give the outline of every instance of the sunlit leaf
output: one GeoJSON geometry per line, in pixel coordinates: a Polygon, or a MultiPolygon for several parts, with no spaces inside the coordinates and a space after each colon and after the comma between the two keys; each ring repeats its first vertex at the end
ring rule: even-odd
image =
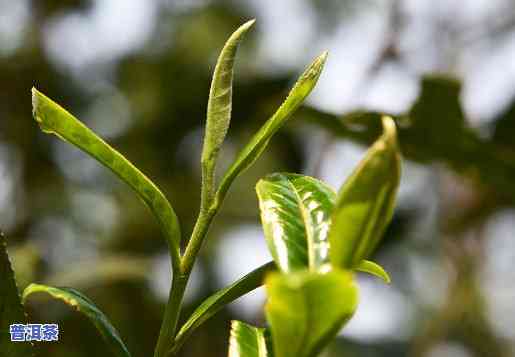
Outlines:
{"type": "Polygon", "coordinates": [[[336,195],[327,185],[311,177],[294,174],[279,173],[271,175],[259,181],[256,188],[259,201],[264,232],[270,251],[280,269],[285,272],[289,272],[309,267],[314,270],[319,269],[329,261],[329,249],[328,234],[330,223],[330,218],[334,205],[336,195]]]}
{"type": "Polygon", "coordinates": [[[395,123],[390,117],[383,117],[383,123],[384,133],[368,151],[365,157],[343,185],[339,192],[329,234],[331,249],[330,255],[333,266],[350,269],[368,257],[377,245],[393,215],[396,194],[400,178],[400,156],[398,150],[395,123]]]}
{"type": "Polygon", "coordinates": [[[180,229],[177,217],[171,205],[157,186],[121,154],[110,146],[82,123],[52,100],[33,88],[32,93],[33,115],[43,132],[53,134],[65,141],[77,147],[94,158],[114,172],[117,176],[130,186],[149,207],[157,219],[168,241],[171,255],[175,266],[179,265],[179,253],[180,229]]]}
{"type": "Polygon", "coordinates": [[[231,184],[235,178],[254,163],[262,153],[266,147],[271,137],[279,130],[302,103],[312,90],[317,82],[322,70],[327,57],[327,52],[324,52],[312,62],[300,77],[293,87],[286,99],[275,113],[260,129],[252,138],[248,144],[243,148],[227,171],[223,177],[219,188],[216,195],[216,200],[215,204],[219,204],[225,195],[231,184]]]}
{"type": "Polygon", "coordinates": [[[130,357],[130,354],[115,328],[111,324],[105,315],[94,305],[92,301],[77,291],[69,288],[56,288],[44,285],[36,284],[30,284],[25,290],[23,294],[23,300],[25,301],[31,295],[39,292],[48,294],[53,297],[62,301],[71,307],[87,316],[89,319],[96,327],[114,354],[119,357],[130,357]]]}
{"type": "Polygon", "coordinates": [[[240,297],[257,288],[262,285],[266,274],[275,270],[275,263],[269,262],[248,274],[229,286],[217,292],[205,300],[192,314],[181,328],[177,335],[173,348],[174,352],[178,350],[187,338],[192,334],[194,330],[214,315],[221,309],[228,304],[240,297]]]}
{"type": "Polygon", "coordinates": [[[247,22],[237,29],[231,36],[226,43],[219,56],[214,72],[209,96],[207,112],[207,119],[203,150],[202,155],[202,163],[204,170],[204,174],[212,178],[216,164],[216,160],[220,149],[227,133],[231,118],[233,73],[234,62],[238,46],[244,35],[256,20],[252,20],[247,22]]]}
{"type": "Polygon", "coordinates": [[[25,324],[27,320],[20,298],[14,275],[8,255],[5,239],[0,231],[0,351],[2,356],[17,357],[29,357],[33,355],[33,346],[28,342],[11,342],[10,327],[11,324],[25,324]]]}
{"type": "Polygon", "coordinates": [[[383,280],[387,283],[390,283],[391,281],[389,274],[385,271],[383,267],[376,263],[371,261],[366,260],[362,260],[358,265],[354,267],[355,270],[368,273],[382,279],[383,280]]]}
{"type": "Polygon", "coordinates": [[[229,357],[271,357],[272,355],[267,344],[266,331],[264,328],[258,328],[239,321],[231,321],[231,331],[229,343],[229,357]]]}
{"type": "Polygon", "coordinates": [[[323,274],[306,271],[287,274],[276,273],[270,274],[266,281],[268,300],[266,307],[267,320],[270,325],[275,355],[283,357],[309,357],[314,356],[321,351],[340,329],[352,316],[356,309],[358,301],[358,292],[351,272],[334,269],[327,273],[323,274]]]}

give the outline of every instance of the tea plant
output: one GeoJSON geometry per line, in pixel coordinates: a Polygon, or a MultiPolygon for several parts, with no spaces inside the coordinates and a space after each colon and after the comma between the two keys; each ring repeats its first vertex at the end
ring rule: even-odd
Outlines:
{"type": "MultiPolygon", "coordinates": [[[[376,263],[366,260],[377,245],[392,215],[400,172],[400,162],[394,120],[383,116],[383,134],[368,151],[365,157],[337,193],[324,183],[311,177],[287,173],[272,174],[259,181],[256,186],[265,240],[274,259],[208,298],[179,326],[183,296],[198,253],[233,181],[256,161],[264,151],[273,135],[282,127],[313,89],[321,73],[328,53],[323,53],[313,61],[299,78],[283,103],[240,152],[217,184],[215,176],[218,155],[228,130],[231,118],[233,67],[239,42],[255,21],[249,21],[234,32],[222,50],[215,68],[208,102],[206,127],[201,159],[202,175],[200,211],[191,236],[182,250],[183,239],[178,219],[171,204],[157,186],[122,155],[59,105],[34,88],[32,92],[33,114],[43,132],[53,134],[84,151],[108,168],[133,189],[154,214],[167,241],[172,264],[172,284],[154,354],[155,357],[168,357],[176,355],[191,333],[226,305],[265,283],[268,298],[265,309],[268,328],[259,328],[237,321],[232,321],[229,356],[256,356],[303,357],[314,356],[323,349],[352,316],[358,304],[358,290],[355,280],[355,271],[369,272],[389,282],[388,274],[376,263]]],[[[23,291],[22,301],[35,293],[45,293],[68,304],[88,317],[97,328],[115,356],[126,357],[131,355],[118,333],[105,316],[88,298],[73,289],[31,284],[23,291]]],[[[0,315],[0,321],[20,321],[24,319],[11,269],[3,245],[0,250],[2,274],[9,277],[9,285],[2,285],[0,301],[12,315],[0,315]]],[[[28,356],[29,345],[9,344],[10,356],[28,356]]]]}

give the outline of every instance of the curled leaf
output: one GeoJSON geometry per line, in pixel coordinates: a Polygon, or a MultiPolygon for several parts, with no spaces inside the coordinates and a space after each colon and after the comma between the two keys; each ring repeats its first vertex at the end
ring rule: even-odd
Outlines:
{"type": "Polygon", "coordinates": [[[327,52],[324,52],[311,63],[299,78],[291,90],[287,98],[273,115],[260,129],[240,152],[223,177],[220,185],[216,194],[216,205],[220,204],[235,178],[254,163],[262,153],[266,147],[270,139],[285,123],[290,116],[295,112],[312,90],[317,82],[322,70],[327,57],[327,52]]]}
{"type": "Polygon", "coordinates": [[[85,315],[93,323],[104,339],[114,354],[119,357],[130,357],[130,354],[117,331],[111,324],[103,312],[98,309],[91,300],[74,289],[66,288],[58,288],[37,284],[31,284],[24,290],[23,297],[24,302],[31,295],[38,292],[49,294],[51,296],[62,301],[71,307],[85,315]]]}
{"type": "Polygon", "coordinates": [[[395,203],[396,194],[400,179],[400,158],[397,141],[395,122],[389,117],[382,117],[384,134],[375,142],[359,165],[343,185],[339,191],[335,209],[333,213],[329,237],[331,248],[330,256],[333,266],[348,269],[352,268],[368,257],[377,245],[392,217],[395,203]]]}
{"type": "Polygon", "coordinates": [[[231,117],[233,73],[234,62],[238,46],[244,35],[254,23],[256,20],[251,20],[239,27],[229,38],[221,52],[214,71],[208,102],[206,127],[202,157],[202,163],[207,175],[213,175],[217,157],[229,127],[231,117]]]}

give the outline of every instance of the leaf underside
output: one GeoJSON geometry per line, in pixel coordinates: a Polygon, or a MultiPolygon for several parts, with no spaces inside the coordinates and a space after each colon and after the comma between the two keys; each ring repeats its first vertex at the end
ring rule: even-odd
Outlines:
{"type": "Polygon", "coordinates": [[[15,357],[29,357],[33,355],[33,347],[31,343],[27,342],[11,342],[10,333],[10,324],[25,324],[27,320],[20,298],[15,278],[7,252],[6,242],[2,232],[0,232],[0,353],[2,356],[15,357]]]}
{"type": "Polygon", "coordinates": [[[25,290],[23,294],[24,301],[31,295],[38,292],[47,294],[54,298],[62,301],[77,311],[82,313],[93,323],[104,339],[113,353],[118,357],[130,357],[130,354],[118,333],[101,310],[100,311],[91,300],[76,290],[69,288],[58,288],[37,284],[30,284],[25,290]]]}

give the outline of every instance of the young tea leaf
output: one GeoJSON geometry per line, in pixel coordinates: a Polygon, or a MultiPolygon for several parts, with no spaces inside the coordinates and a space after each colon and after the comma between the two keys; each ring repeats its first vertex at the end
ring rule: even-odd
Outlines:
{"type": "Polygon", "coordinates": [[[228,130],[231,118],[232,100],[233,70],[235,58],[238,46],[244,35],[254,23],[255,19],[247,22],[237,29],[231,36],[226,43],[219,56],[214,72],[208,101],[206,129],[202,154],[202,162],[204,173],[212,179],[216,164],[218,154],[228,130]]]}
{"type": "Polygon", "coordinates": [[[329,237],[331,247],[330,255],[333,266],[348,269],[352,268],[368,257],[377,245],[393,215],[396,194],[400,178],[400,158],[397,141],[395,122],[389,117],[383,117],[383,134],[368,151],[365,157],[340,189],[332,219],[329,237]]]}
{"type": "Polygon", "coordinates": [[[358,291],[351,272],[334,269],[330,272],[323,274],[305,271],[288,274],[270,274],[266,281],[268,300],[265,308],[267,319],[270,325],[275,355],[283,357],[309,357],[316,356],[337,333],[340,329],[352,316],[356,309],[358,301],[358,291]]]}
{"type": "Polygon", "coordinates": [[[23,294],[23,299],[25,302],[27,298],[34,293],[40,292],[48,294],[53,297],[62,301],[71,307],[87,316],[101,334],[113,353],[119,357],[130,357],[130,354],[115,328],[111,324],[105,315],[94,305],[92,301],[77,291],[69,288],[56,288],[44,285],[34,284],[30,284],[25,290],[23,294]]]}
{"type": "Polygon", "coordinates": [[[300,77],[291,90],[287,98],[275,113],[260,129],[252,138],[248,144],[243,148],[227,171],[224,175],[220,185],[216,194],[216,205],[220,204],[235,178],[254,163],[262,153],[266,147],[271,137],[279,130],[302,103],[312,90],[317,82],[322,70],[327,57],[327,52],[324,52],[312,62],[300,77]]]}
{"type": "Polygon", "coordinates": [[[384,282],[389,283],[391,282],[391,279],[389,275],[384,269],[383,267],[376,263],[371,261],[366,260],[362,260],[358,265],[354,267],[354,271],[355,270],[371,274],[383,280],[384,282]]]}
{"type": "Polygon", "coordinates": [[[15,278],[7,252],[6,242],[2,233],[0,231],[0,353],[3,356],[16,357],[29,357],[33,355],[33,345],[29,342],[11,342],[10,327],[11,324],[26,324],[27,320],[20,298],[15,278]]]}
{"type": "Polygon", "coordinates": [[[265,329],[252,326],[239,321],[233,320],[231,323],[231,331],[229,345],[229,357],[271,357],[272,355],[271,351],[269,351],[268,342],[265,329]]]}
{"type": "Polygon", "coordinates": [[[32,93],[33,115],[43,132],[53,134],[65,141],[77,147],[94,158],[113,172],[122,180],[132,188],[151,210],[157,219],[168,242],[174,266],[179,266],[179,254],[180,230],[177,217],[171,205],[157,186],[121,154],[110,146],[82,123],[52,100],[33,88],[32,93]]]}
{"type": "Polygon", "coordinates": [[[309,268],[313,270],[322,269],[325,264],[329,262],[328,254],[329,250],[328,234],[330,225],[330,219],[336,197],[335,193],[325,184],[311,177],[294,174],[279,173],[271,175],[259,181],[256,187],[261,213],[261,218],[266,239],[270,250],[279,268],[284,272],[289,272],[309,268]]]}
{"type": "Polygon", "coordinates": [[[182,327],[178,333],[173,346],[172,351],[177,352],[188,337],[202,324],[214,315],[221,309],[228,304],[262,285],[266,274],[276,269],[274,262],[269,262],[246,275],[231,285],[217,292],[205,300],[192,314],[182,327]]]}

